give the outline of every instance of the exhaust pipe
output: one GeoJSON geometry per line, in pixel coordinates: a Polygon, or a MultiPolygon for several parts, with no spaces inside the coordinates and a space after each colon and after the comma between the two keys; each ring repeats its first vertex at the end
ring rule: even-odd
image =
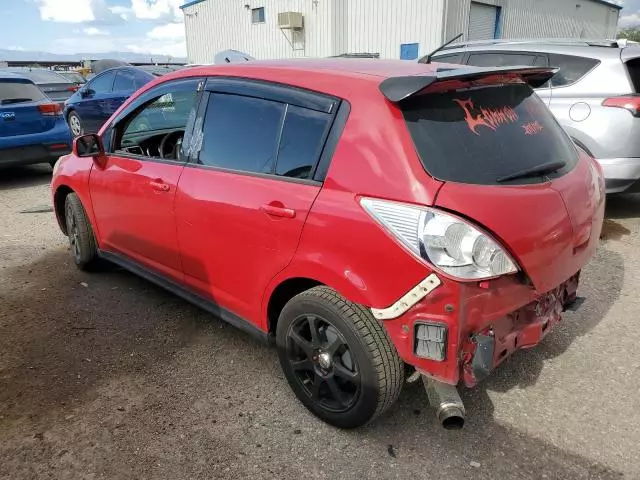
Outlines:
{"type": "Polygon", "coordinates": [[[448,430],[458,430],[463,428],[465,419],[465,409],[456,387],[445,383],[434,380],[422,374],[422,378],[430,404],[436,409],[436,417],[443,427],[448,430]]]}

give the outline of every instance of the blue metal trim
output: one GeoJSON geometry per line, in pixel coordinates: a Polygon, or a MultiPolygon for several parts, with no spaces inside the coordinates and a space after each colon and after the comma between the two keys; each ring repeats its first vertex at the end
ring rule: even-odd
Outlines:
{"type": "Polygon", "coordinates": [[[178,8],[183,9],[203,2],[206,0],[193,0],[189,2],[188,2],[178,8]]]}
{"type": "Polygon", "coordinates": [[[496,17],[494,33],[494,39],[498,39],[501,37],[502,21],[502,7],[497,5],[496,10],[496,17]]]}

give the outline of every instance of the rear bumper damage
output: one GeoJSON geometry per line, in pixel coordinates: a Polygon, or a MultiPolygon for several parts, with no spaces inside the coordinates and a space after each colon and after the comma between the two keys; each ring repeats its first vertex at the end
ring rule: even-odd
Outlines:
{"type": "Polygon", "coordinates": [[[442,279],[433,279],[434,275],[429,275],[430,285],[421,287],[412,300],[401,299],[399,306],[393,306],[383,310],[372,309],[374,315],[382,321],[403,360],[422,374],[437,381],[452,385],[462,382],[468,387],[472,387],[485,378],[507,358],[517,350],[531,348],[539,344],[561,319],[562,312],[577,299],[576,295],[579,279],[579,272],[548,292],[540,295],[530,286],[513,278],[501,278],[487,282],[463,284],[442,279]],[[400,313],[394,318],[383,315],[394,308],[400,313]]]}

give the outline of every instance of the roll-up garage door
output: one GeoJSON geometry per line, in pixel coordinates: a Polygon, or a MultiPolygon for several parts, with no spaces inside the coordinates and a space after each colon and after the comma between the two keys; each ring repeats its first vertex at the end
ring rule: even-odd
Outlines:
{"type": "Polygon", "coordinates": [[[471,2],[468,32],[468,41],[479,40],[493,39],[495,36],[497,16],[498,11],[497,7],[475,2],[471,2]]]}

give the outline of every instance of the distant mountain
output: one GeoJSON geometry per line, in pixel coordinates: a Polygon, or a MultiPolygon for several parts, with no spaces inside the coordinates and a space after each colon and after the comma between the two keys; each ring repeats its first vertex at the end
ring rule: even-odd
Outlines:
{"type": "Polygon", "coordinates": [[[59,61],[63,62],[87,60],[111,59],[120,60],[126,62],[146,62],[163,63],[169,61],[177,63],[186,63],[188,59],[177,57],[170,57],[166,55],[156,54],[142,54],[130,52],[113,52],[91,53],[63,54],[57,54],[46,52],[0,49],[0,61],[33,61],[34,63],[40,61],[52,62],[59,61]]]}

